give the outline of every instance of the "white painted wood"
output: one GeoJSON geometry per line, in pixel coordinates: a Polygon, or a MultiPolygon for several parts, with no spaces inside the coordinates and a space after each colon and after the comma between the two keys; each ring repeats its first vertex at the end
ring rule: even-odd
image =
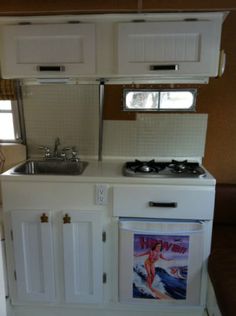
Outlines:
{"type": "Polygon", "coordinates": [[[114,216],[143,217],[149,218],[192,219],[213,219],[214,200],[215,192],[213,187],[198,187],[197,191],[195,186],[143,186],[137,186],[115,185],[113,189],[113,212],[114,216]],[[176,203],[176,207],[150,207],[148,202],[176,203]]]}
{"type": "Polygon", "coordinates": [[[71,223],[63,224],[64,263],[65,291],[65,299],[67,303],[97,303],[102,302],[103,294],[103,285],[102,281],[103,273],[103,259],[102,224],[102,213],[91,211],[81,212],[83,211],[70,211],[66,213],[71,217],[71,223]]]}
{"type": "Polygon", "coordinates": [[[207,305],[208,315],[211,316],[222,316],[221,312],[219,308],[215,294],[215,292],[213,286],[209,277],[208,278],[208,286],[207,301],[207,305]]]}
{"type": "MultiPolygon", "coordinates": [[[[5,265],[6,264],[5,259],[5,244],[4,240],[2,224],[0,219],[0,315],[2,316],[6,316],[7,314],[7,310],[6,297],[8,294],[7,287],[7,283],[6,285],[7,279],[5,265]]],[[[1,214],[1,210],[0,208],[0,212],[1,214]]]]}
{"type": "MultiPolygon", "coordinates": [[[[121,164],[110,165],[102,164],[102,168],[96,163],[89,173],[80,177],[14,176],[2,176],[3,192],[3,197],[8,258],[10,287],[10,293],[13,305],[13,316],[44,315],[57,316],[64,315],[73,316],[77,315],[84,316],[100,315],[127,316],[135,315],[164,316],[202,316],[204,312],[205,288],[201,285],[201,296],[199,305],[184,306],[182,305],[164,306],[148,304],[137,304],[119,303],[118,298],[119,275],[118,270],[119,266],[118,245],[118,218],[120,210],[125,211],[130,206],[135,207],[135,211],[127,212],[127,216],[137,216],[134,200],[139,200],[143,201],[144,197],[157,197],[154,193],[161,192],[168,198],[167,189],[173,198],[172,192],[181,197],[184,191],[190,197],[194,197],[195,204],[201,203],[202,211],[194,205],[188,207],[184,214],[179,210],[173,218],[179,218],[179,216],[186,216],[190,219],[201,219],[212,216],[207,211],[208,203],[204,200],[208,197],[212,204],[212,193],[214,196],[214,181],[207,179],[183,180],[178,183],[164,180],[142,179],[127,179],[121,176],[121,164]],[[12,277],[12,272],[17,263],[10,235],[11,220],[7,220],[9,213],[21,214],[23,209],[30,214],[36,214],[38,210],[51,210],[53,230],[53,250],[56,290],[56,301],[52,303],[48,301],[38,301],[21,299],[18,295],[18,286],[12,277]],[[95,204],[95,191],[96,183],[109,183],[108,198],[108,205],[102,206],[95,204]],[[98,245],[101,241],[100,237],[102,230],[102,225],[108,233],[108,239],[106,243],[98,245]],[[71,215],[72,223],[63,225],[62,218],[65,213],[71,215]],[[101,279],[103,270],[108,276],[108,282],[102,286],[101,279]],[[94,240],[94,246],[93,250],[96,255],[92,256],[87,245],[94,240]],[[79,269],[74,260],[82,260],[83,270],[79,269]],[[89,293],[93,287],[93,281],[97,283],[93,294],[89,293]],[[95,271],[95,278],[88,273],[91,269],[95,271]],[[80,244],[79,238],[82,234],[81,240],[85,240],[85,246],[80,244]],[[114,198],[114,207],[117,213],[114,217],[112,198],[114,198]],[[115,195],[117,188],[122,188],[119,195],[115,195]],[[139,190],[141,186],[144,190],[143,196],[139,190]],[[83,258],[79,257],[79,250],[83,253],[83,258]],[[82,282],[82,292],[79,281],[79,277],[82,282]],[[114,197],[110,195],[114,187],[114,197]],[[193,194],[194,190],[200,194],[193,194]],[[149,190],[153,195],[149,196],[149,190]],[[117,206],[118,200],[121,206],[117,206]],[[160,187],[164,190],[159,192],[160,187]],[[127,195],[123,193],[127,190],[127,195]],[[87,258],[91,256],[91,261],[87,258]],[[92,284],[89,288],[88,284],[92,284]]],[[[204,237],[204,261],[206,261],[209,252],[211,227],[204,237]]],[[[138,207],[138,217],[147,217],[149,213],[145,208],[141,211],[138,207]]],[[[162,211],[150,216],[164,218],[162,211]]],[[[205,282],[204,271],[201,284],[205,282]]],[[[22,242],[20,242],[19,252],[22,247],[22,242]]]]}
{"type": "Polygon", "coordinates": [[[2,27],[2,77],[7,78],[28,78],[63,77],[93,74],[95,71],[95,28],[94,24],[86,23],[84,24],[72,24],[18,25],[10,25],[2,27]],[[40,71],[40,66],[57,66],[61,67],[61,71],[40,71]]]}
{"type": "Polygon", "coordinates": [[[17,294],[17,301],[26,302],[49,302],[53,301],[55,297],[53,261],[52,230],[50,219],[48,223],[41,223],[40,217],[44,212],[50,217],[50,212],[33,210],[21,211],[17,210],[11,212],[14,252],[15,259],[17,294]]]}
{"type": "Polygon", "coordinates": [[[221,31],[221,25],[227,12],[188,12],[190,13],[128,14],[87,15],[24,17],[0,17],[0,26],[2,30],[1,52],[2,76],[6,78],[30,78],[33,83],[35,78],[59,78],[76,77],[88,82],[95,83],[97,78],[107,78],[114,83],[153,82],[165,83],[180,82],[207,83],[209,75],[216,76],[218,72],[219,46],[221,31]],[[148,71],[148,65],[158,62],[165,64],[175,62],[179,67],[179,71],[148,71]],[[65,65],[65,71],[51,73],[46,71],[41,74],[37,72],[37,64],[43,62],[47,65],[65,65]],[[125,29],[128,24],[134,25],[135,32],[130,34],[130,29],[125,29]],[[145,20],[145,23],[133,23],[132,20],[145,20]],[[153,29],[147,31],[148,25],[154,25],[153,29]],[[160,30],[162,26],[167,26],[166,31],[160,30]],[[82,23],[74,24],[69,21],[79,21],[82,23]],[[26,22],[30,25],[15,25],[26,22]],[[193,21],[186,22],[185,18],[193,21]],[[35,31],[38,27],[39,33],[35,31]],[[131,35],[133,41],[129,40],[131,35]]]}
{"type": "Polygon", "coordinates": [[[8,316],[11,316],[61,316],[124,316],[186,316],[207,316],[206,312],[205,312],[203,307],[180,308],[176,307],[168,308],[169,307],[160,308],[150,311],[147,304],[144,309],[142,305],[130,305],[113,306],[109,305],[101,309],[99,306],[87,308],[82,306],[78,308],[74,306],[68,306],[50,307],[36,306],[18,307],[14,308],[14,314],[8,316]]]}
{"type": "Polygon", "coordinates": [[[120,23],[118,27],[118,70],[120,74],[145,74],[173,76],[192,75],[217,76],[218,72],[221,29],[221,20],[206,20],[204,21],[180,21],[128,23],[120,23]],[[176,66],[176,70],[151,70],[150,67],[155,65],[172,65],[176,66]]]}

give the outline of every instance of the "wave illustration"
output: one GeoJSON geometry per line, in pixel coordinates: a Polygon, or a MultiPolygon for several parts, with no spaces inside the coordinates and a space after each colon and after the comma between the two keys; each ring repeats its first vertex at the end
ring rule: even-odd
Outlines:
{"type": "MultiPolygon", "coordinates": [[[[187,266],[183,266],[181,267],[175,267],[174,266],[175,270],[169,269],[170,274],[163,268],[157,267],[155,268],[156,274],[155,278],[153,282],[153,288],[162,293],[167,295],[171,299],[182,300],[186,299],[187,279],[187,266]],[[173,270],[175,273],[173,275],[173,270]],[[178,270],[178,275],[176,272],[178,270]]],[[[133,297],[135,298],[154,299],[158,299],[153,291],[148,287],[146,282],[147,276],[146,270],[143,264],[135,264],[133,270],[133,297]]]]}

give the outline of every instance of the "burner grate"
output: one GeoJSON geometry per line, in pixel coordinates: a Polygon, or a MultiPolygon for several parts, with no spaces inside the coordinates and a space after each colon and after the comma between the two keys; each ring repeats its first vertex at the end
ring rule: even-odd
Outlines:
{"type": "Polygon", "coordinates": [[[157,162],[155,160],[145,161],[136,160],[133,162],[128,162],[126,163],[126,167],[136,173],[138,172],[145,173],[159,173],[160,171],[165,169],[168,164],[169,163],[157,162]]]}
{"type": "Polygon", "coordinates": [[[128,176],[155,177],[184,177],[201,177],[205,176],[205,170],[196,162],[189,162],[186,160],[181,161],[173,160],[169,162],[160,162],[153,159],[149,161],[142,161],[135,159],[137,160],[126,162],[124,169],[124,175],[128,176]]]}

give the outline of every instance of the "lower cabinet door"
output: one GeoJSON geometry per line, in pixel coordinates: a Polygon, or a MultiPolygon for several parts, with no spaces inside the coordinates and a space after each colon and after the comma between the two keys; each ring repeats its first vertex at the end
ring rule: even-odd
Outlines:
{"type": "Polygon", "coordinates": [[[67,213],[63,212],[63,232],[64,254],[64,268],[65,290],[65,300],[69,303],[98,303],[102,301],[103,297],[103,253],[102,230],[102,214],[94,211],[68,211],[67,213]]]}
{"type": "Polygon", "coordinates": [[[53,255],[52,226],[49,211],[40,211],[30,210],[24,211],[18,210],[11,212],[12,227],[13,233],[13,241],[16,273],[15,274],[17,290],[17,296],[16,300],[20,302],[49,302],[54,301],[55,297],[54,271],[53,266],[53,255]]]}

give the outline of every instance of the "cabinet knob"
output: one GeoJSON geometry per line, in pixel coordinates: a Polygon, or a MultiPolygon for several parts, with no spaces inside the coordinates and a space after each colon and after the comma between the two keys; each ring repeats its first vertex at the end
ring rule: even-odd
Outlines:
{"type": "Polygon", "coordinates": [[[43,213],[41,217],[40,216],[41,222],[42,223],[48,223],[48,216],[45,214],[47,213],[43,213]]]}
{"type": "Polygon", "coordinates": [[[63,223],[66,224],[70,224],[71,222],[71,218],[68,214],[65,214],[64,218],[63,216],[63,223]]]}

